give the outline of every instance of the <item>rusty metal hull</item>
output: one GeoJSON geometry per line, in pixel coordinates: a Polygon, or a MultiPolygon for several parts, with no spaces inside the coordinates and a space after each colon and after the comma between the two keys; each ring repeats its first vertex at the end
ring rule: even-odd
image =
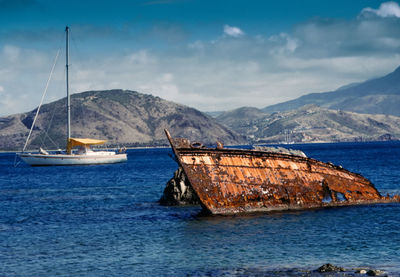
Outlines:
{"type": "Polygon", "coordinates": [[[377,203],[400,202],[400,196],[388,197],[383,197],[369,180],[360,175],[331,164],[324,163],[314,159],[303,157],[262,151],[200,148],[191,146],[190,142],[184,139],[172,139],[167,132],[172,147],[179,163],[189,180],[191,185],[197,194],[204,208],[214,214],[230,214],[267,211],[300,209],[377,203]]]}

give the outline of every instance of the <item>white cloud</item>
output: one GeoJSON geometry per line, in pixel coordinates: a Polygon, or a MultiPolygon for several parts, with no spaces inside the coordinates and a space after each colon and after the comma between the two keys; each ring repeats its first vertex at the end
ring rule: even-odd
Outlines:
{"type": "Polygon", "coordinates": [[[200,50],[204,50],[204,46],[205,47],[203,42],[199,40],[196,41],[192,43],[189,43],[188,47],[190,48],[188,49],[200,50]]]}
{"type": "Polygon", "coordinates": [[[129,60],[131,63],[144,64],[152,64],[156,63],[156,60],[154,58],[154,57],[149,56],[149,54],[147,50],[141,50],[139,51],[134,53],[130,55],[129,56],[129,60]]]}
{"type": "Polygon", "coordinates": [[[288,53],[293,53],[298,47],[298,40],[292,37],[286,33],[282,33],[278,35],[274,35],[269,38],[269,41],[273,43],[275,46],[270,49],[270,53],[273,54],[279,54],[277,55],[288,53]]]}
{"type": "Polygon", "coordinates": [[[400,8],[399,4],[393,1],[388,1],[390,2],[385,2],[380,5],[379,9],[374,9],[369,7],[362,10],[362,13],[371,13],[381,17],[396,17],[400,18],[400,8]]]}
{"type": "Polygon", "coordinates": [[[2,53],[8,61],[12,62],[16,62],[18,59],[20,55],[20,50],[18,47],[11,45],[5,45],[3,48],[3,53],[2,53]]]}
{"type": "Polygon", "coordinates": [[[225,34],[229,36],[234,37],[236,38],[244,35],[244,33],[240,28],[227,25],[224,25],[224,34],[225,34]]]}
{"type": "MultiPolygon", "coordinates": [[[[2,89],[0,103],[0,116],[27,111],[34,108],[38,105],[45,86],[46,81],[50,72],[53,61],[56,51],[54,53],[48,52],[41,52],[36,50],[28,49],[12,45],[5,45],[0,50],[0,81],[2,89]]],[[[61,96],[57,94],[58,98],[61,96]]]]}

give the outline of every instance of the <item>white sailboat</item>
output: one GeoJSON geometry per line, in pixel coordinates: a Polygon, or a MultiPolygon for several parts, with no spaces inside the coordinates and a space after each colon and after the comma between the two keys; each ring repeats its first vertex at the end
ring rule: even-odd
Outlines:
{"type": "Polygon", "coordinates": [[[67,102],[67,144],[65,152],[59,151],[55,153],[50,153],[42,149],[37,153],[32,153],[24,152],[26,147],[35,122],[40,109],[39,105],[35,119],[32,124],[31,130],[26,143],[22,152],[17,155],[26,163],[33,166],[71,165],[107,164],[127,161],[127,155],[123,149],[116,151],[94,151],[89,147],[92,145],[97,145],[105,143],[107,141],[87,138],[71,138],[71,131],[69,81],[68,69],[69,67],[69,27],[67,26],[65,30],[66,34],[66,80],[67,102]]]}

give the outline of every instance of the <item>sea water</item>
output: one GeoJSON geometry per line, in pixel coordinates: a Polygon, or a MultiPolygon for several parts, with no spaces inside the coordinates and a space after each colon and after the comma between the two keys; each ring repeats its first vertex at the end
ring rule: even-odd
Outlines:
{"type": "MultiPolygon", "coordinates": [[[[304,269],[314,269],[325,263],[351,268],[365,266],[381,269],[395,276],[400,275],[400,204],[387,204],[259,214],[247,216],[204,216],[199,206],[185,207],[164,207],[157,203],[168,180],[172,177],[177,165],[170,155],[171,149],[134,149],[128,151],[128,163],[109,165],[63,167],[31,167],[21,164],[13,168],[15,154],[9,153],[0,153],[0,276],[209,276],[222,274],[243,276],[250,272],[261,272],[268,270],[297,268],[304,269]]],[[[368,177],[383,194],[400,193],[400,142],[386,142],[382,143],[354,143],[293,145],[289,147],[302,150],[310,157],[335,164],[368,177]]]]}

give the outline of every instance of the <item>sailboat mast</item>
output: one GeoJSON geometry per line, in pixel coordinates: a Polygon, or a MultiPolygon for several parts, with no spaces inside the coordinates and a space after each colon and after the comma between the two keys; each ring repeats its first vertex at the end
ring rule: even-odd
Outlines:
{"type": "Polygon", "coordinates": [[[67,143],[68,143],[71,136],[70,119],[70,103],[69,84],[69,28],[67,25],[65,30],[66,32],[66,82],[67,102],[67,143]]]}

